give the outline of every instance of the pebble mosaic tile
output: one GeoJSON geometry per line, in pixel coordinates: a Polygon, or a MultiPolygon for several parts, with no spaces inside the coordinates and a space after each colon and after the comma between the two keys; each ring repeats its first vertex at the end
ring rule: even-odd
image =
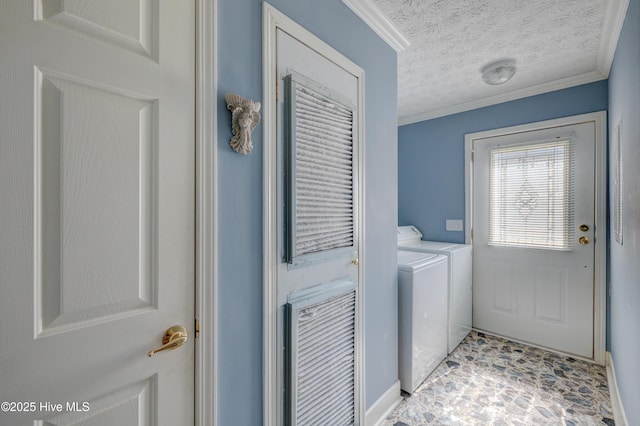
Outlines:
{"type": "Polygon", "coordinates": [[[380,426],[458,425],[507,426],[513,425],[520,426],[556,425],[569,426],[614,425],[605,367],[478,332],[472,331],[463,341],[433,372],[412,395],[403,394],[404,399],[387,419],[380,426]]]}

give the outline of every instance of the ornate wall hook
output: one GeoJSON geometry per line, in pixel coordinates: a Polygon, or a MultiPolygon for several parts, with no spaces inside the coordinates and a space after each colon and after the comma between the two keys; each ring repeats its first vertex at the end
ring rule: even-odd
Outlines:
{"type": "Polygon", "coordinates": [[[230,143],[232,149],[241,154],[248,154],[252,151],[253,147],[251,139],[251,133],[260,121],[260,116],[259,111],[261,106],[260,102],[255,102],[249,99],[243,98],[239,95],[228,93],[225,97],[227,107],[232,113],[232,136],[230,143]]]}

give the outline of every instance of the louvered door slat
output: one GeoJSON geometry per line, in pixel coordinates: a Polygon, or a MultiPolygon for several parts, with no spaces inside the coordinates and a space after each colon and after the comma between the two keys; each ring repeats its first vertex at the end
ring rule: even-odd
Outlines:
{"type": "Polygon", "coordinates": [[[285,259],[291,264],[299,264],[342,253],[348,254],[356,239],[356,210],[354,188],[356,181],[354,157],[355,123],[354,107],[335,94],[300,76],[290,75],[285,78],[286,116],[288,120],[286,127],[287,159],[286,224],[286,248],[285,259]]]}
{"type": "Polygon", "coordinates": [[[325,285],[323,291],[313,292],[312,298],[308,294],[309,290],[290,295],[286,308],[287,328],[286,347],[289,376],[286,385],[288,406],[287,424],[293,426],[329,425],[336,426],[355,425],[356,413],[356,372],[355,368],[356,350],[357,311],[356,307],[357,293],[355,284],[349,279],[325,285]]]}

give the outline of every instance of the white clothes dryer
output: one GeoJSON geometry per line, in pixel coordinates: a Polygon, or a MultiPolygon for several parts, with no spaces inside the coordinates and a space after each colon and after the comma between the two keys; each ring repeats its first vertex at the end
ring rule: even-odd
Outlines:
{"type": "Polygon", "coordinates": [[[472,326],[472,245],[445,242],[427,241],[422,240],[423,234],[414,226],[400,226],[398,230],[398,249],[405,250],[446,255],[449,261],[448,273],[448,353],[451,353],[470,331],[472,326]]]}
{"type": "Polygon", "coordinates": [[[398,363],[401,388],[407,392],[412,393],[438,365],[447,355],[447,256],[426,253],[398,250],[398,363]]]}

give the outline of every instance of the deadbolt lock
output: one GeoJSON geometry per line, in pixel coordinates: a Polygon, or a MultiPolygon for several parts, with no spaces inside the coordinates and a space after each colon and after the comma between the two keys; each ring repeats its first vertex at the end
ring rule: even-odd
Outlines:
{"type": "Polygon", "coordinates": [[[580,231],[585,232],[589,231],[589,226],[585,224],[583,224],[579,226],[580,231]]]}

